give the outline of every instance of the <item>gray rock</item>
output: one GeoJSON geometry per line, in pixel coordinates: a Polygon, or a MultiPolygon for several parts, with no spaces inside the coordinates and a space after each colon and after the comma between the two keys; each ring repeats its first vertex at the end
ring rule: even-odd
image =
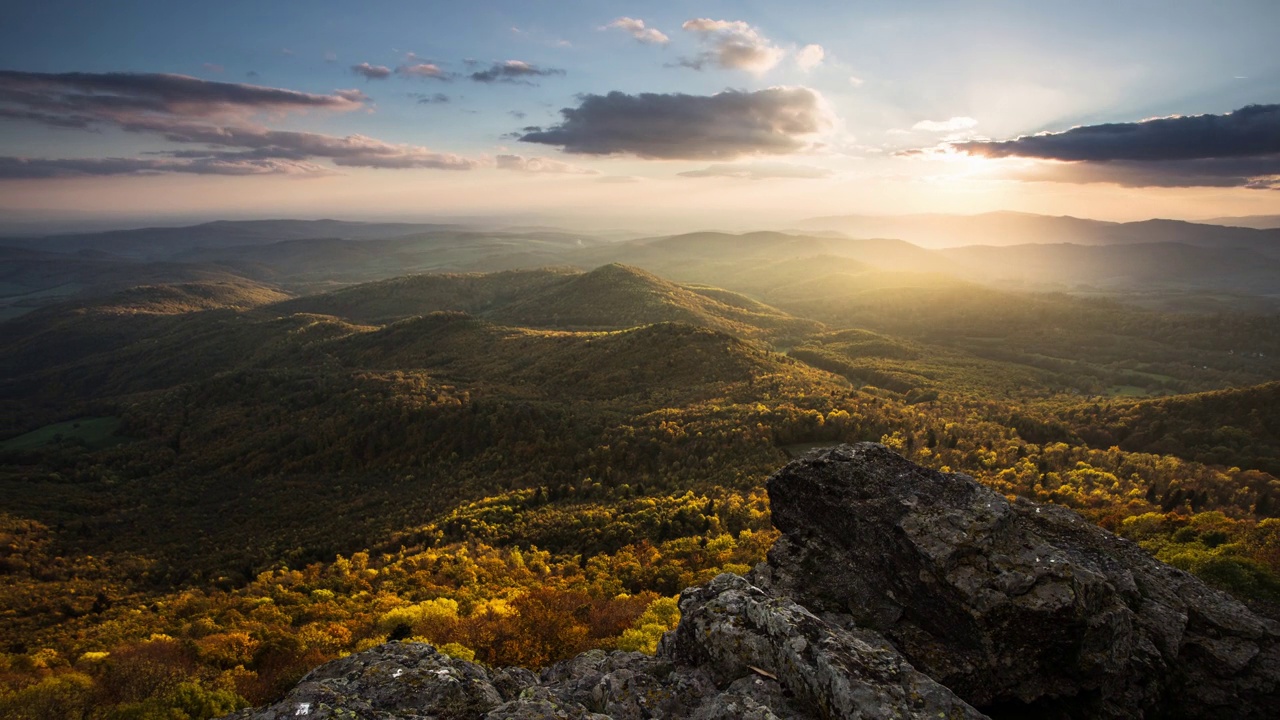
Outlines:
{"type": "Polygon", "coordinates": [[[964,475],[939,473],[914,465],[879,444],[837,447],[793,462],[768,481],[774,523],[784,534],[751,578],[772,593],[787,595],[834,624],[880,631],[919,669],[977,707],[998,715],[1023,713],[1036,717],[1280,718],[1280,626],[1187,574],[1156,561],[1142,549],[1095,526],[1069,510],[1022,501],[1012,503],[964,475]]]}
{"type": "Polygon", "coordinates": [[[372,720],[468,720],[481,717],[503,703],[504,699],[492,682],[488,672],[480,666],[448,657],[429,645],[420,643],[388,643],[369,650],[330,662],[312,671],[278,703],[262,708],[242,711],[229,717],[241,720],[326,720],[333,718],[372,720]]]}
{"type": "Polygon", "coordinates": [[[720,720],[932,718],[975,719],[985,717],[912,667],[877,635],[833,627],[787,599],[771,598],[739,576],[725,574],[705,586],[688,590],[681,596],[682,619],[678,629],[665,637],[655,657],[632,652],[591,651],[545,669],[538,677],[524,669],[487,670],[474,664],[445,657],[425,644],[391,643],[328,664],[312,672],[278,704],[233,715],[240,720],[280,720],[301,717],[315,718],[543,720],[642,720],[655,719],[720,720]]]}
{"type": "Polygon", "coordinates": [[[707,669],[722,687],[755,675],[771,679],[795,699],[795,710],[789,702],[779,715],[830,718],[903,719],[984,717],[951,692],[916,670],[876,634],[833,627],[787,598],[771,597],[741,577],[725,573],[704,586],[685,590],[680,601],[682,616],[678,629],[664,637],[658,652],[681,664],[707,669]]]}

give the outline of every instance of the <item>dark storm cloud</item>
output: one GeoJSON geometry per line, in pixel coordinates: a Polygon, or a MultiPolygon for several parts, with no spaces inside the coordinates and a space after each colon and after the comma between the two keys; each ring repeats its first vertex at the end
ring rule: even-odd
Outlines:
{"type": "Polygon", "coordinates": [[[378,80],[385,79],[391,76],[392,70],[388,67],[384,66],[372,65],[366,62],[351,66],[352,72],[362,76],[368,80],[378,80]]]}
{"type": "Polygon", "coordinates": [[[767,155],[791,153],[808,147],[807,137],[830,127],[830,116],[817,92],[803,87],[779,87],[753,92],[731,90],[708,96],[650,93],[630,95],[615,91],[605,95],[583,95],[579,107],[560,110],[564,120],[556,126],[523,134],[520,141],[558,146],[570,153],[601,155],[625,153],[651,159],[684,159],[727,160],[746,155],[767,155]]]}
{"type": "Polygon", "coordinates": [[[1027,170],[1020,177],[1068,182],[1110,182],[1130,186],[1190,187],[1199,186],[1274,188],[1280,185],[1280,105],[1250,105],[1223,115],[1174,116],[1129,123],[1115,123],[1078,127],[1059,133],[1045,133],[1001,141],[970,141],[951,144],[954,149],[971,155],[994,158],[1020,157],[1062,161],[1058,164],[1027,170]]]}
{"type": "Polygon", "coordinates": [[[486,69],[471,73],[469,77],[473,81],[485,83],[508,83],[533,84],[530,78],[566,75],[565,70],[553,68],[543,68],[519,60],[512,60],[501,63],[495,63],[486,69]]]}

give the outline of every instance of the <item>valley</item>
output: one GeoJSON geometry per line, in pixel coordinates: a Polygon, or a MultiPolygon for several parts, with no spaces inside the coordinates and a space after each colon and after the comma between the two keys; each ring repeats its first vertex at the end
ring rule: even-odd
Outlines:
{"type": "Polygon", "coordinates": [[[884,443],[922,465],[967,473],[1002,494],[1066,505],[1267,612],[1280,603],[1279,315],[1270,310],[1276,279],[1256,245],[1187,260],[1184,273],[1125,274],[1127,290],[1101,297],[1077,282],[1097,270],[1196,252],[1197,245],[1090,245],[1012,245],[928,250],[905,242],[777,233],[711,233],[632,240],[578,237],[553,230],[512,233],[377,226],[309,226],[348,238],[314,241],[280,223],[132,239],[63,239],[44,250],[9,249],[11,282],[37,293],[76,283],[78,291],[10,304],[0,356],[0,567],[0,629],[8,640],[0,673],[22,691],[3,702],[64,701],[139,713],[177,707],[230,709],[271,701],[314,664],[394,638],[421,637],[469,660],[538,666],[593,647],[648,649],[674,622],[672,594],[724,571],[743,572],[761,559],[774,538],[762,482],[798,448],[868,440],[884,443]],[[1007,262],[1026,268],[1028,280],[1009,284],[973,269],[1007,262]]]}

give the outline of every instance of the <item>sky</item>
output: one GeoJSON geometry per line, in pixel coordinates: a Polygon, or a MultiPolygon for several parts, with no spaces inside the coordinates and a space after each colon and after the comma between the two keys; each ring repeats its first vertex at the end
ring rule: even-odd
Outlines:
{"type": "Polygon", "coordinates": [[[1047,2],[960,0],[814,2],[630,2],[555,0],[472,2],[222,0],[217,3],[44,0],[10,5],[0,26],[0,219],[203,219],[244,217],[471,218],[627,227],[783,227],[804,217],[849,214],[970,213],[1004,210],[1121,220],[1280,214],[1280,1],[1134,0],[1047,2]]]}

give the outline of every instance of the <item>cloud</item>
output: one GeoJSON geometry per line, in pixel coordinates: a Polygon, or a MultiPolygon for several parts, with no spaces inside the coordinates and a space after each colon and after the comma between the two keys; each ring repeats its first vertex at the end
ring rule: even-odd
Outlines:
{"type": "Polygon", "coordinates": [[[202,63],[202,68],[211,73],[219,74],[223,73],[225,69],[222,65],[210,62],[202,63]]]}
{"type": "Polygon", "coordinates": [[[976,140],[951,144],[955,151],[987,158],[1021,157],[1057,161],[1035,169],[1040,179],[1058,178],[1066,182],[1108,182],[1138,186],[1232,186],[1273,189],[1280,185],[1280,104],[1246,106],[1230,113],[1163,117],[1133,122],[1080,126],[1061,132],[1029,135],[1003,141],[976,140]]]}
{"type": "Polygon", "coordinates": [[[403,64],[396,68],[395,72],[400,75],[408,77],[427,79],[449,80],[450,76],[437,65],[432,63],[412,63],[410,64],[403,64]]]}
{"type": "Polygon", "coordinates": [[[755,28],[742,21],[728,21],[701,18],[686,21],[681,28],[698,36],[705,49],[697,57],[681,59],[679,65],[701,70],[708,66],[716,66],[721,68],[743,70],[758,74],[765,72],[777,65],[785,55],[785,50],[774,45],[755,28]]]}
{"type": "Polygon", "coordinates": [[[31,112],[86,119],[92,121],[114,121],[132,114],[161,114],[185,117],[208,117],[241,115],[252,112],[318,109],[336,111],[358,109],[367,98],[357,91],[340,91],[324,95],[239,83],[219,82],[172,74],[108,73],[64,73],[52,74],[0,70],[0,108],[21,108],[31,112]]]}
{"type": "Polygon", "coordinates": [[[385,66],[374,65],[365,62],[351,66],[351,70],[356,74],[363,76],[368,80],[379,80],[388,78],[392,73],[391,69],[385,66]]]}
{"type": "Polygon", "coordinates": [[[360,90],[340,90],[321,95],[250,85],[206,81],[177,75],[97,74],[75,73],[49,74],[0,71],[0,116],[56,126],[90,129],[106,126],[129,132],[156,136],[169,142],[199,148],[153,151],[143,158],[32,159],[10,158],[4,167],[5,177],[53,177],[69,175],[111,175],[174,172],[209,174],[315,174],[327,171],[311,162],[321,158],[338,166],[380,168],[427,168],[465,170],[480,166],[479,161],[418,146],[388,143],[361,135],[338,136],[267,128],[255,120],[263,114],[276,118],[283,111],[302,109],[345,111],[364,106],[368,99],[360,90]]]}
{"type": "Polygon", "coordinates": [[[749,163],[745,164],[715,164],[703,169],[678,173],[682,177],[698,178],[715,177],[724,177],[754,180],[786,178],[793,179],[817,179],[831,176],[832,172],[826,168],[780,163],[749,163]]]}
{"type": "Polygon", "coordinates": [[[796,152],[809,146],[810,136],[830,128],[833,120],[820,94],[805,87],[777,87],[753,92],[729,90],[709,96],[649,93],[630,95],[615,91],[605,95],[584,95],[578,108],[562,108],[563,122],[553,127],[531,131],[520,137],[520,141],[558,146],[567,152],[593,155],[628,154],[651,159],[684,159],[729,160],[746,155],[774,155],[796,152]]]}
{"type": "Polygon", "coordinates": [[[449,103],[451,100],[450,96],[443,93],[435,93],[431,94],[421,93],[411,93],[410,96],[416,98],[417,102],[421,104],[438,104],[449,103]]]}
{"type": "Polygon", "coordinates": [[[359,89],[343,89],[334,91],[335,95],[358,105],[368,102],[372,99],[359,89]]]}
{"type": "Polygon", "coordinates": [[[523,61],[515,60],[510,60],[500,63],[495,63],[487,69],[474,72],[469,76],[473,81],[487,83],[535,84],[528,78],[566,75],[565,70],[553,68],[542,68],[523,61]]]}
{"type": "Polygon", "coordinates": [[[865,80],[857,76],[852,76],[852,74],[849,78],[849,83],[855,87],[860,87],[865,84],[865,80]]]}
{"type": "Polygon", "coordinates": [[[917,131],[946,133],[947,132],[957,132],[975,127],[979,123],[974,119],[969,117],[959,116],[955,116],[943,121],[937,121],[925,120],[915,123],[911,128],[917,131]]]}
{"type": "Polygon", "coordinates": [[[327,51],[323,54],[323,58],[325,62],[336,62],[339,56],[333,51],[327,51]]]}
{"type": "Polygon", "coordinates": [[[957,144],[955,149],[974,155],[989,157],[1033,157],[1069,161],[1100,161],[1117,160],[1156,161],[1255,156],[1280,153],[1280,104],[1252,105],[1221,115],[1172,116],[1127,123],[1115,123],[1076,127],[1063,132],[1031,135],[1005,141],[974,141],[957,144]]]}
{"type": "Polygon", "coordinates": [[[552,159],[514,155],[498,155],[495,159],[496,168],[528,173],[579,174],[598,174],[597,171],[570,164],[552,159]]]}
{"type": "Polygon", "coordinates": [[[795,60],[798,67],[803,71],[807,72],[822,64],[825,58],[825,51],[822,46],[815,44],[810,44],[803,47],[796,53],[795,60]]]}
{"type": "Polygon", "coordinates": [[[1013,179],[1032,182],[1097,183],[1110,183],[1128,187],[1237,187],[1280,190],[1280,154],[1253,158],[1232,158],[1162,161],[1132,161],[1072,162],[1050,161],[1039,162],[1029,167],[1015,169],[1008,175],[1013,179]]]}
{"type": "Polygon", "coordinates": [[[480,166],[479,162],[452,154],[435,152],[420,146],[389,143],[362,135],[334,136],[317,133],[256,128],[213,127],[200,125],[170,126],[157,125],[154,129],[160,131],[166,139],[176,142],[201,144],[230,150],[203,150],[177,151],[169,154],[182,157],[205,157],[225,160],[282,159],[301,161],[319,158],[327,159],[339,166],[400,169],[421,168],[468,170],[480,166]]]}
{"type": "Polygon", "coordinates": [[[235,176],[292,174],[315,175],[330,174],[323,167],[309,163],[275,159],[164,158],[37,159],[13,157],[0,157],[0,179],[39,179],[67,177],[137,175],[151,175],[165,173],[180,173],[235,176]]]}
{"type": "Polygon", "coordinates": [[[667,44],[671,40],[668,36],[655,28],[647,27],[643,20],[626,17],[621,17],[599,29],[604,30],[614,28],[619,29],[631,35],[637,41],[646,44],[667,44]]]}

